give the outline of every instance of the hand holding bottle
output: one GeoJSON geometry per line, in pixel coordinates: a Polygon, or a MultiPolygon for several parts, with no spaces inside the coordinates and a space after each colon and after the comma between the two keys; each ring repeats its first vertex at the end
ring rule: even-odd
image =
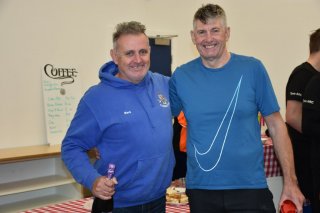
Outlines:
{"type": "Polygon", "coordinates": [[[115,177],[113,177],[115,168],[115,164],[109,164],[108,168],[107,177],[103,176],[104,177],[100,177],[95,181],[93,189],[93,193],[95,196],[94,201],[92,207],[91,213],[107,213],[112,211],[113,209],[113,199],[112,197],[115,192],[115,184],[117,184],[117,181],[115,177]]]}
{"type": "Polygon", "coordinates": [[[111,179],[105,176],[101,176],[95,181],[92,192],[95,197],[99,197],[101,199],[106,200],[111,199],[111,198],[115,192],[115,184],[117,184],[117,181],[115,177],[114,177],[111,179]]]}

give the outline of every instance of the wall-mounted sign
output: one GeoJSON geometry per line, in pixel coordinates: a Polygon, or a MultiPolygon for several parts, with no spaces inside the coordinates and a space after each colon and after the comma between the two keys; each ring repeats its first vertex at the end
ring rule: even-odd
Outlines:
{"type": "Polygon", "coordinates": [[[81,89],[80,79],[78,71],[74,68],[63,68],[57,67],[52,64],[46,64],[42,72],[42,85],[44,101],[45,116],[46,122],[47,141],[50,145],[55,144],[60,144],[63,139],[72,119],[77,108],[78,103],[82,94],[81,89]]]}

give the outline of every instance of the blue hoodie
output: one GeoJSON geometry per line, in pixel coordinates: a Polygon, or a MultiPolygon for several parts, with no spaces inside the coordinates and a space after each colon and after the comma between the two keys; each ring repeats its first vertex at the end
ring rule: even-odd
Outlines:
{"type": "Polygon", "coordinates": [[[114,208],[133,206],[146,203],[164,196],[166,189],[171,184],[172,173],[175,161],[172,146],[172,119],[169,101],[169,94],[168,84],[169,78],[149,71],[143,80],[138,84],[134,84],[125,80],[115,77],[118,67],[112,62],[108,62],[99,70],[100,83],[90,88],[81,99],[76,113],[62,143],[62,159],[76,180],[87,188],[92,189],[94,181],[101,175],[106,175],[108,164],[113,162],[116,166],[115,173],[118,182],[114,196],[114,208]],[[93,167],[86,152],[96,146],[100,153],[100,159],[95,162],[93,167]]]}

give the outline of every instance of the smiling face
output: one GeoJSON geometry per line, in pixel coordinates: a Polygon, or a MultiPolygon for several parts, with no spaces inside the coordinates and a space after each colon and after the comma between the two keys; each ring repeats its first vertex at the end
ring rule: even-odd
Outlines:
{"type": "Polygon", "coordinates": [[[196,47],[202,59],[202,61],[206,67],[210,67],[215,68],[223,66],[227,62],[229,58],[229,54],[227,50],[227,42],[229,38],[230,34],[230,30],[224,23],[223,19],[216,17],[218,18],[210,18],[204,23],[199,20],[194,20],[194,29],[191,33],[192,40],[196,47]]]}
{"type": "Polygon", "coordinates": [[[137,84],[142,81],[150,67],[150,51],[149,40],[145,34],[141,33],[142,34],[125,34],[120,37],[116,42],[114,49],[112,49],[110,53],[113,60],[118,66],[119,70],[117,77],[126,80],[135,84],[137,84]]]}

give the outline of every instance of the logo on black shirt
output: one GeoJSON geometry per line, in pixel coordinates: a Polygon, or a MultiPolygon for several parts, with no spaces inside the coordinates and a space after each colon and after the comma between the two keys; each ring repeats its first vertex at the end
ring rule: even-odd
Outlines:
{"type": "Polygon", "coordinates": [[[314,104],[314,101],[310,100],[307,100],[303,99],[303,103],[313,104],[312,105],[314,104]]]}
{"type": "Polygon", "coordinates": [[[290,95],[295,96],[300,96],[301,98],[302,94],[301,93],[295,92],[290,92],[290,95]]]}

